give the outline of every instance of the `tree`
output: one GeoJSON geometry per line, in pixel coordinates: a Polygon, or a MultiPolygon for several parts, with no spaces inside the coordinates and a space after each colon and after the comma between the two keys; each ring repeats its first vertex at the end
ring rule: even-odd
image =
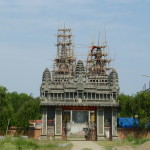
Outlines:
{"type": "Polygon", "coordinates": [[[135,103],[137,111],[136,111],[139,121],[141,129],[142,128],[146,128],[147,126],[147,124],[150,120],[150,110],[149,112],[150,108],[150,93],[146,92],[147,91],[144,91],[137,93],[134,98],[135,99],[135,103]]]}
{"type": "Polygon", "coordinates": [[[10,126],[15,126],[20,128],[18,129],[22,129],[24,130],[28,129],[29,125],[29,120],[41,119],[40,110],[40,102],[39,98],[34,98],[31,96],[24,93],[19,94],[16,92],[8,93],[6,88],[1,86],[0,87],[0,126],[1,128],[4,132],[5,134],[8,125],[8,121],[10,126]]]}
{"type": "Polygon", "coordinates": [[[134,109],[130,107],[132,106],[131,105],[133,98],[133,97],[128,95],[122,94],[121,93],[118,97],[118,98],[120,105],[120,110],[121,110],[118,115],[120,116],[118,117],[132,117],[133,115],[132,110],[134,109]]]}
{"type": "Polygon", "coordinates": [[[13,109],[12,105],[8,100],[7,93],[7,89],[4,87],[0,87],[0,125],[3,132],[5,132],[7,128],[8,124],[8,122],[12,119],[13,109]]]}
{"type": "Polygon", "coordinates": [[[41,118],[40,111],[39,112],[40,108],[40,102],[38,98],[36,99],[31,98],[25,102],[24,103],[19,109],[16,116],[18,117],[16,117],[18,121],[17,124],[18,127],[23,127],[24,130],[27,130],[29,126],[29,120],[33,120],[41,118]]]}
{"type": "MultiPolygon", "coordinates": [[[[139,124],[140,127],[142,128],[146,128],[147,123],[150,121],[150,110],[149,112],[150,106],[150,93],[146,92],[147,91],[143,91],[141,92],[140,92],[133,96],[126,95],[124,94],[120,94],[118,97],[119,102],[120,100],[120,108],[119,117],[131,117],[135,119],[136,118],[138,118],[139,124]]],[[[136,123],[135,126],[137,125],[136,123]]]]}

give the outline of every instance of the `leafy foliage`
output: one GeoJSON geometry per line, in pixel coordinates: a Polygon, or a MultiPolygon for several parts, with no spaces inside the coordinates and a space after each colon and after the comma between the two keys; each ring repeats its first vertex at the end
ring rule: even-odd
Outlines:
{"type": "Polygon", "coordinates": [[[139,122],[139,126],[144,129],[145,128],[147,127],[147,123],[150,122],[150,110],[149,112],[150,106],[150,93],[146,92],[147,91],[144,91],[140,92],[135,95],[131,96],[123,94],[120,94],[118,97],[118,99],[120,103],[120,108],[121,108],[119,113],[119,117],[127,117],[138,118],[139,122]]]}
{"type": "Polygon", "coordinates": [[[40,114],[40,102],[39,98],[34,98],[30,95],[28,95],[24,93],[19,94],[16,92],[9,93],[5,87],[0,86],[0,126],[1,128],[4,132],[5,134],[8,125],[11,126],[15,126],[23,129],[27,129],[29,126],[29,120],[33,120],[38,119],[41,117],[40,114]]]}

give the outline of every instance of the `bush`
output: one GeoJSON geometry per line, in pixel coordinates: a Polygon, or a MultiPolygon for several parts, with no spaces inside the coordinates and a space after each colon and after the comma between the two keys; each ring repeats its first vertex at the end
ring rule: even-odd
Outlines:
{"type": "Polygon", "coordinates": [[[31,149],[35,149],[39,147],[36,143],[31,140],[22,138],[23,137],[17,137],[15,141],[14,139],[14,145],[16,146],[17,150],[28,149],[33,148],[31,149]]]}
{"type": "Polygon", "coordinates": [[[145,143],[147,141],[149,141],[149,139],[143,138],[139,139],[141,138],[136,138],[131,135],[130,134],[127,138],[128,143],[129,142],[132,142],[133,144],[138,145],[145,143]]]}

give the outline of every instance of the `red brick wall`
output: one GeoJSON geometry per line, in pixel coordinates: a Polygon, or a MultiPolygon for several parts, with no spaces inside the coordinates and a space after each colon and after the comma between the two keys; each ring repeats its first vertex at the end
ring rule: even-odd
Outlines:
{"type": "Polygon", "coordinates": [[[143,130],[130,128],[118,128],[118,137],[121,139],[123,139],[129,136],[130,135],[138,138],[142,138],[142,137],[146,138],[150,138],[150,129],[143,130]]]}
{"type": "MultiPolygon", "coordinates": [[[[150,138],[150,129],[144,130],[128,128],[118,128],[118,137],[121,139],[123,139],[130,135],[135,137],[142,138],[142,137],[146,138],[150,138]]],[[[29,129],[25,134],[22,132],[21,131],[20,135],[25,135],[29,137],[30,138],[39,139],[39,138],[41,135],[42,130],[43,129],[39,128],[31,127],[33,128],[29,128],[29,129]]],[[[18,135],[17,128],[15,127],[10,127],[8,131],[8,135],[13,135],[11,136],[18,135]]],[[[1,133],[0,133],[1,136],[3,134],[1,133]]]]}
{"type": "Polygon", "coordinates": [[[31,128],[28,130],[28,134],[27,132],[28,137],[31,137],[35,139],[39,139],[40,135],[41,137],[42,129],[41,128],[37,128],[33,127],[35,128],[31,128]]]}
{"type": "MultiPolygon", "coordinates": [[[[42,129],[41,128],[31,127],[29,129],[25,134],[23,131],[20,133],[18,132],[16,127],[10,127],[8,131],[8,135],[14,136],[18,135],[22,135],[23,136],[24,135],[29,137],[30,138],[39,139],[40,135],[41,135],[42,129]]],[[[3,135],[2,131],[1,133],[0,131],[0,135],[3,135]]]]}

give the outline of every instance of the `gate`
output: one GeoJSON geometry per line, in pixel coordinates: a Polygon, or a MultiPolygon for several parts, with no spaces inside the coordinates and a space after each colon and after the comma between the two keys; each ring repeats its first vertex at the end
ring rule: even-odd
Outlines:
{"type": "Polygon", "coordinates": [[[72,108],[71,110],[67,109],[63,109],[62,124],[62,139],[65,140],[88,140],[93,141],[97,140],[97,134],[96,117],[96,111],[95,107],[94,110],[91,110],[91,106],[89,111],[89,107],[84,107],[84,110],[81,106],[79,107],[70,107],[72,108]],[[76,109],[78,108],[79,110],[76,109]]]}
{"type": "Polygon", "coordinates": [[[97,139],[96,127],[96,123],[95,122],[91,122],[90,124],[89,122],[89,125],[85,133],[85,139],[89,141],[96,141],[97,139]]]}

